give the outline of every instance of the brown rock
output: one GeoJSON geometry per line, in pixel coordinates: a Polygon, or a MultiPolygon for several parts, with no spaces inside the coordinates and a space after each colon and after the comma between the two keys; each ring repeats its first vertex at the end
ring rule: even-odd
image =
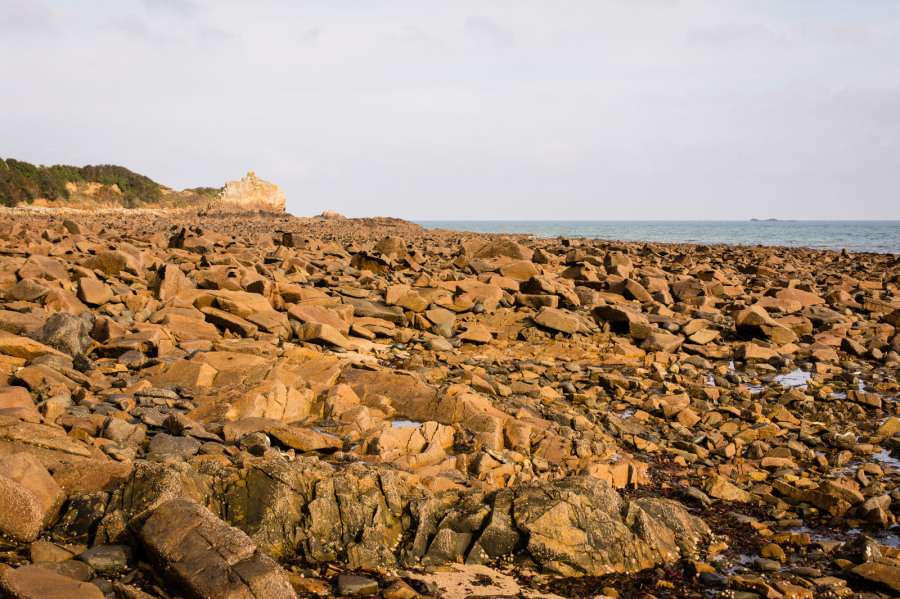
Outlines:
{"type": "Polygon", "coordinates": [[[458,336],[461,341],[477,344],[488,344],[493,338],[491,331],[484,326],[478,323],[470,323],[467,327],[465,331],[458,336]]]}
{"type": "Polygon", "coordinates": [[[66,283],[70,280],[66,269],[59,261],[45,256],[37,255],[31,255],[19,269],[17,274],[22,279],[41,279],[51,281],[61,281],[66,283]]]}
{"type": "Polygon", "coordinates": [[[183,293],[194,289],[193,283],[187,278],[182,270],[176,264],[163,264],[156,272],[151,282],[150,287],[154,291],[155,297],[161,301],[166,301],[183,293]]]}
{"type": "Polygon", "coordinates": [[[534,316],[534,321],[538,324],[542,326],[553,330],[571,334],[578,332],[581,326],[578,318],[566,311],[554,308],[544,307],[534,316]]]}
{"type": "Polygon", "coordinates": [[[746,338],[766,339],[776,344],[781,345],[797,341],[797,337],[794,332],[773,320],[762,308],[753,306],[738,313],[735,317],[735,323],[738,334],[746,338]]]}
{"type": "Polygon", "coordinates": [[[882,424],[881,424],[877,430],[877,434],[881,436],[885,436],[889,437],[894,435],[900,431],[900,419],[893,416],[891,416],[882,424]]]}
{"type": "Polygon", "coordinates": [[[66,496],[46,469],[35,457],[27,453],[20,453],[0,458],[0,532],[20,541],[27,542],[34,541],[42,530],[55,518],[66,496]]]}
{"type": "Polygon", "coordinates": [[[712,474],[706,480],[703,486],[704,491],[709,495],[716,498],[728,501],[748,502],[752,502],[752,495],[746,491],[739,488],[723,477],[717,474],[712,474]]]}
{"type": "Polygon", "coordinates": [[[12,356],[25,359],[30,361],[45,355],[50,355],[63,357],[64,354],[48,346],[28,338],[8,333],[4,331],[0,331],[0,352],[12,356]]]}
{"type": "Polygon", "coordinates": [[[288,310],[288,315],[292,318],[302,323],[314,323],[327,325],[338,331],[342,335],[347,335],[351,327],[346,320],[342,319],[336,311],[325,307],[313,305],[293,305],[288,310]]]}
{"type": "Polygon", "coordinates": [[[18,415],[26,419],[39,418],[40,415],[32,400],[31,395],[26,388],[18,386],[13,386],[9,387],[0,387],[0,414],[5,414],[18,415]]]}
{"type": "Polygon", "coordinates": [[[324,345],[334,346],[349,349],[352,345],[349,340],[345,337],[336,329],[327,324],[317,323],[306,323],[301,326],[298,334],[299,340],[324,345]]]}
{"type": "Polygon", "coordinates": [[[85,277],[78,280],[77,298],[89,306],[100,306],[112,300],[113,296],[113,292],[109,286],[99,280],[85,277]]]}
{"type": "Polygon", "coordinates": [[[882,585],[896,592],[900,593],[900,562],[893,561],[890,563],[881,563],[874,561],[869,561],[851,569],[851,572],[868,580],[882,585]]]}
{"type": "Polygon", "coordinates": [[[225,311],[210,307],[205,307],[200,311],[206,316],[206,321],[224,330],[229,331],[243,338],[255,337],[258,332],[258,327],[254,324],[240,317],[225,311]]]}
{"type": "Polygon", "coordinates": [[[797,302],[803,307],[821,304],[825,304],[826,302],[823,298],[813,293],[794,288],[779,289],[775,294],[776,299],[789,300],[797,302]]]}
{"type": "Polygon", "coordinates": [[[302,452],[342,449],[343,445],[341,439],[336,437],[308,429],[293,427],[282,426],[280,427],[269,427],[265,431],[287,447],[302,452]]]}
{"type": "Polygon", "coordinates": [[[533,251],[523,246],[508,238],[500,238],[486,242],[483,240],[477,240],[466,246],[467,250],[472,252],[472,257],[479,260],[487,260],[499,258],[506,258],[516,260],[531,260],[533,255],[533,251]]]}
{"type": "Polygon", "coordinates": [[[30,565],[4,570],[0,576],[0,586],[15,599],[105,599],[104,594],[98,587],[92,584],[78,581],[37,566],[30,565]]]}
{"type": "Polygon", "coordinates": [[[197,599],[212,597],[219,599],[247,599],[253,598],[280,599],[292,599],[296,596],[285,573],[272,559],[258,551],[255,543],[241,531],[228,525],[216,517],[208,510],[191,499],[179,498],[163,503],[153,511],[140,530],[139,536],[150,558],[179,590],[185,596],[197,599]]]}
{"type": "Polygon", "coordinates": [[[538,275],[539,271],[531,260],[516,260],[518,261],[509,262],[500,267],[498,271],[502,276],[511,278],[517,281],[526,281],[532,277],[538,275]]]}

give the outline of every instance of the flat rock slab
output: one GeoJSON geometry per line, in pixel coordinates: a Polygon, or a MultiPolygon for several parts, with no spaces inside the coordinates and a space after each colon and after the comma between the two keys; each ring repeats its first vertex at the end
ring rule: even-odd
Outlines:
{"type": "Polygon", "coordinates": [[[257,546],[246,534],[228,525],[195,501],[185,498],[177,498],[160,505],[146,521],[140,532],[140,537],[148,554],[184,596],[199,599],[292,599],[296,596],[284,571],[269,557],[257,551],[257,546]]]}
{"type": "Polygon", "coordinates": [[[105,599],[103,592],[96,586],[92,584],[78,581],[37,566],[24,566],[19,568],[6,570],[0,576],[0,587],[11,596],[17,599],[105,599]]]}

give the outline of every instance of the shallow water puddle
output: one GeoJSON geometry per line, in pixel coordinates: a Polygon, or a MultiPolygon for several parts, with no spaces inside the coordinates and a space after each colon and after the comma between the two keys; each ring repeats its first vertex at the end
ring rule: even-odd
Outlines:
{"type": "Polygon", "coordinates": [[[789,373],[775,376],[774,380],[779,383],[784,387],[791,388],[806,386],[807,382],[812,378],[812,373],[801,369],[797,369],[789,373]]]}
{"type": "Polygon", "coordinates": [[[415,427],[421,427],[422,423],[409,420],[396,420],[391,422],[391,426],[394,428],[415,427]]]}
{"type": "Polygon", "coordinates": [[[872,455],[873,459],[879,462],[884,466],[888,466],[894,470],[900,472],[900,459],[894,457],[890,455],[890,450],[886,449],[882,449],[881,451],[872,455]]]}
{"type": "Polygon", "coordinates": [[[632,407],[630,407],[618,415],[618,417],[624,419],[628,419],[632,417],[635,413],[636,412],[636,408],[632,407]]]}

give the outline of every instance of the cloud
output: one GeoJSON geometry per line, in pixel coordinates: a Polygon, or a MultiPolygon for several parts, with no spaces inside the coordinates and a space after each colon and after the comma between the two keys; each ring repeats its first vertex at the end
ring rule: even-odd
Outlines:
{"type": "Polygon", "coordinates": [[[202,28],[198,30],[198,37],[202,42],[213,45],[225,45],[229,46],[239,44],[240,40],[239,36],[232,32],[219,28],[202,28]]]}
{"type": "Polygon", "coordinates": [[[767,26],[759,23],[745,23],[733,22],[710,27],[692,28],[687,35],[687,40],[693,44],[708,46],[715,48],[727,48],[761,43],[770,44],[782,44],[786,41],[784,36],[774,31],[767,26]]]}
{"type": "Polygon", "coordinates": [[[151,31],[146,19],[135,15],[125,15],[109,18],[104,24],[114,30],[130,37],[134,37],[148,40],[153,38],[151,31]]]}
{"type": "Polygon", "coordinates": [[[49,7],[41,0],[0,0],[0,31],[16,31],[39,29],[50,29],[53,22],[53,14],[49,7]]]}
{"type": "Polygon", "coordinates": [[[486,16],[472,15],[465,20],[465,27],[470,36],[475,39],[477,43],[487,45],[494,48],[501,49],[508,48],[516,45],[516,41],[513,35],[494,20],[486,16]]]}
{"type": "Polygon", "coordinates": [[[865,46],[870,44],[872,40],[870,28],[865,25],[857,23],[845,23],[834,26],[830,30],[830,39],[835,42],[855,46],[865,46]]]}
{"type": "Polygon", "coordinates": [[[303,44],[310,44],[316,41],[322,36],[323,32],[321,28],[315,27],[300,32],[298,36],[298,41],[303,44]]]}
{"type": "Polygon", "coordinates": [[[151,11],[155,11],[159,10],[166,11],[171,11],[183,15],[191,14],[197,11],[198,7],[196,3],[192,0],[143,0],[144,5],[151,11]]]}
{"type": "Polygon", "coordinates": [[[427,33],[420,28],[412,25],[404,25],[398,32],[389,34],[385,37],[390,43],[402,46],[413,47],[411,48],[434,47],[441,46],[442,42],[427,33]]]}

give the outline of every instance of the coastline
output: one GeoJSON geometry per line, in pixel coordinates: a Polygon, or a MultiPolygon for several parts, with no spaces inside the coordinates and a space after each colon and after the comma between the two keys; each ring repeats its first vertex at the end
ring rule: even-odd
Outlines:
{"type": "Polygon", "coordinates": [[[251,215],[213,217],[154,210],[67,211],[36,209],[1,212],[0,359],[2,454],[29,462],[56,499],[43,506],[41,531],[12,530],[15,572],[37,566],[44,538],[63,545],[72,560],[91,565],[83,550],[127,555],[113,571],[92,570],[107,582],[147,590],[164,580],[169,592],[187,593],[215,579],[165,574],[184,561],[203,565],[215,557],[200,550],[185,557],[165,549],[178,531],[153,528],[153,516],[201,520],[216,535],[235,535],[263,582],[307,596],[340,592],[358,574],[381,597],[491,595],[492,586],[525,596],[597,597],[613,587],[621,597],[672,597],[713,592],[877,592],[899,583],[881,564],[900,569],[900,550],[890,537],[900,493],[900,470],[889,452],[900,448],[897,373],[900,368],[900,287],[895,256],[800,248],[546,238],[426,229],[400,219],[333,219],[251,215]],[[878,563],[857,547],[864,542],[878,549],[878,563]],[[163,578],[147,577],[139,558],[163,578]]]}

